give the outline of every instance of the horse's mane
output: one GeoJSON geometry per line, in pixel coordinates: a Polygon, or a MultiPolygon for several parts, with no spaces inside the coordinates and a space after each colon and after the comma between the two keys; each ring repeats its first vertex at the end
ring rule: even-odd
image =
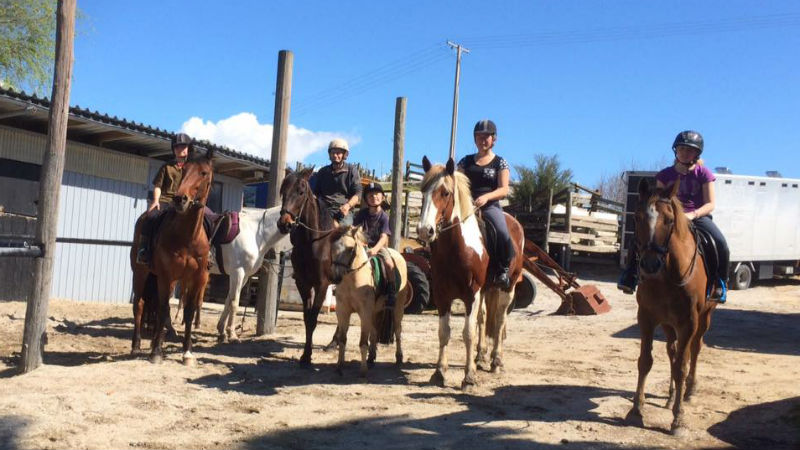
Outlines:
{"type": "Polygon", "coordinates": [[[437,164],[432,166],[423,178],[420,189],[424,192],[429,190],[443,178],[445,182],[445,188],[454,194],[455,207],[453,211],[458,213],[458,217],[463,220],[473,212],[473,201],[470,190],[470,183],[468,178],[461,172],[455,171],[452,177],[448,176],[445,170],[445,166],[441,164],[437,164]]]}

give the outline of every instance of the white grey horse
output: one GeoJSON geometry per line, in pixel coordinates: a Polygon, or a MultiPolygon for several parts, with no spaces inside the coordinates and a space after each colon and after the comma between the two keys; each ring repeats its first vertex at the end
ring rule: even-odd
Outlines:
{"type": "MultiPolygon", "coordinates": [[[[277,228],[280,206],[276,206],[265,210],[257,208],[243,208],[239,215],[240,232],[230,243],[221,245],[224,272],[229,275],[229,287],[224,309],[217,324],[219,334],[218,339],[222,343],[227,339],[234,342],[239,340],[233,322],[238,310],[241,290],[247,280],[261,267],[266,253],[272,248],[277,252],[289,250],[291,246],[289,235],[280,233],[277,228]]],[[[221,273],[215,262],[209,271],[213,274],[221,273]]]]}

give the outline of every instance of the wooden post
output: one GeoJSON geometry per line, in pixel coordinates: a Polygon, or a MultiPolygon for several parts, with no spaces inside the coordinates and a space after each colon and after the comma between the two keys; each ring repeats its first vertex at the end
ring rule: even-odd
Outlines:
{"type": "MultiPolygon", "coordinates": [[[[273,134],[267,207],[269,208],[279,204],[279,190],[285,175],[286,157],[288,130],[291,100],[291,94],[293,59],[293,52],[283,49],[279,54],[273,126],[273,134]]],[[[275,270],[267,270],[263,283],[264,289],[259,288],[257,304],[257,325],[256,336],[274,333],[277,321],[277,309],[279,293],[278,277],[275,270]]]]}
{"type": "Polygon", "coordinates": [[[58,216],[59,196],[64,167],[70,91],[73,62],[73,47],[75,23],[76,0],[58,0],[57,11],[56,46],[54,74],[51,107],[49,113],[48,139],[41,172],[38,205],[38,217],[36,231],[36,241],[42,245],[42,256],[35,259],[32,294],[27,303],[20,366],[22,373],[27,373],[42,365],[44,348],[46,344],[46,320],[51,290],[58,216]]]}
{"type": "Polygon", "coordinates": [[[392,173],[392,199],[390,211],[390,226],[392,233],[390,239],[390,246],[398,251],[401,243],[402,214],[401,213],[401,202],[403,191],[403,184],[402,167],[404,155],[405,116],[407,100],[405,97],[398,97],[396,101],[393,160],[392,173]]]}

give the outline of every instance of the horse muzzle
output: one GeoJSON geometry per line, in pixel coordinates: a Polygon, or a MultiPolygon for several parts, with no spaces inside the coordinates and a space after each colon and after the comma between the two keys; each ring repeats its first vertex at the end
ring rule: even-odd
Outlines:
{"type": "Polygon", "coordinates": [[[283,234],[287,234],[296,228],[298,224],[291,215],[287,213],[282,213],[277,222],[277,227],[279,231],[283,234]]]}
{"type": "Polygon", "coordinates": [[[173,204],[177,212],[182,213],[187,212],[194,203],[194,200],[190,200],[187,195],[176,195],[173,199],[173,204]]]}
{"type": "Polygon", "coordinates": [[[662,256],[651,252],[646,252],[640,259],[640,267],[644,274],[653,275],[659,272],[664,266],[664,260],[662,256]]]}
{"type": "Polygon", "coordinates": [[[432,226],[427,225],[419,224],[417,228],[417,232],[419,239],[427,243],[431,242],[435,239],[436,233],[436,229],[432,226]]]}

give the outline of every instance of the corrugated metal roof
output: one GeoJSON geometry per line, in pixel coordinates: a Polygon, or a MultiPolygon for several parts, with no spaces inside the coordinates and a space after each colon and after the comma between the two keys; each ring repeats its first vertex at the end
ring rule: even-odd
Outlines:
{"type": "MultiPolygon", "coordinates": [[[[138,122],[105,114],[75,105],[70,107],[67,139],[120,152],[167,160],[171,156],[170,141],[175,133],[138,122]]],[[[50,104],[49,99],[0,87],[0,124],[21,128],[40,133],[46,134],[50,104]]],[[[215,154],[215,171],[231,176],[246,182],[262,181],[267,179],[270,165],[270,161],[205,141],[198,141],[196,146],[213,150],[215,154]]]]}

